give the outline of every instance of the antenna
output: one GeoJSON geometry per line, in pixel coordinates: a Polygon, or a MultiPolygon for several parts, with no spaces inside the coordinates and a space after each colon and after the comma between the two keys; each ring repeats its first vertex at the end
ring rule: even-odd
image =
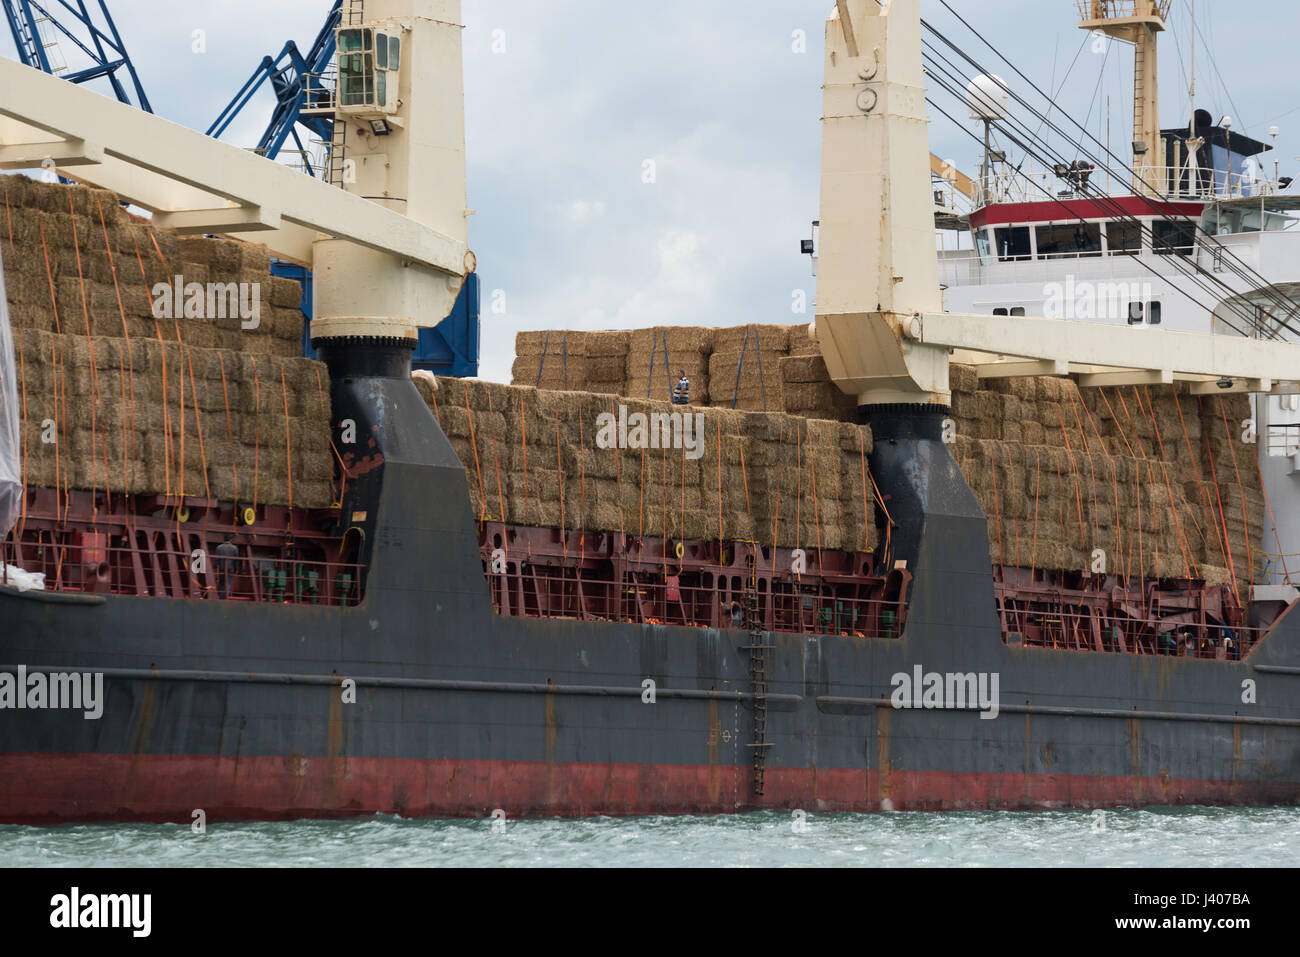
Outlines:
{"type": "Polygon", "coordinates": [[[1191,37],[1190,41],[1191,49],[1190,86],[1189,90],[1190,106],[1189,137],[1195,137],[1196,63],[1196,0],[1190,0],[1191,12],[1191,37]]]}

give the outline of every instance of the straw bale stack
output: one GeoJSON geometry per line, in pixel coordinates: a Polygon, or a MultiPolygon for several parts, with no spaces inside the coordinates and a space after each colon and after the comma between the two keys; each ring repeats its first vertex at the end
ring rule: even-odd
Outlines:
{"type": "Polygon", "coordinates": [[[298,283],[272,278],[267,247],[229,240],[181,238],[128,215],[112,192],[0,176],[5,214],[0,220],[0,250],[18,367],[27,486],[135,494],[170,494],[249,503],[328,508],[333,498],[328,375],[322,365],[301,358],[302,316],[298,283]],[[155,285],[173,289],[178,275],[182,284],[201,283],[203,315],[180,315],[155,318],[155,285]],[[239,309],[209,314],[209,283],[245,283],[243,303],[260,307],[257,328],[244,329],[239,309]]]}
{"type": "Polygon", "coordinates": [[[622,532],[636,536],[715,540],[753,540],[791,547],[861,550],[876,543],[874,502],[863,486],[866,459],[872,449],[869,430],[845,423],[812,421],[792,416],[691,408],[691,434],[682,433],[681,409],[670,404],[586,393],[554,392],[462,380],[443,380],[435,393],[425,382],[416,384],[466,467],[473,511],[478,518],[539,527],[622,532]],[[634,437],[637,415],[663,416],[678,429],[672,436],[692,439],[678,447],[605,447],[601,429],[618,422],[621,405],[634,437]]]}

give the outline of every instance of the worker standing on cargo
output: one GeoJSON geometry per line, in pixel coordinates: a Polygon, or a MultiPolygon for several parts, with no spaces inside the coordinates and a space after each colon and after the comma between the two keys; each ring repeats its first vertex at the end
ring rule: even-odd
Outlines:
{"type": "Polygon", "coordinates": [[[230,587],[239,553],[238,549],[233,540],[233,535],[227,534],[223,543],[216,548],[216,566],[219,598],[223,600],[229,597],[230,587]]]}
{"type": "Polygon", "coordinates": [[[673,404],[682,405],[690,405],[690,382],[684,370],[679,370],[679,379],[672,393],[671,400],[673,404]]]}

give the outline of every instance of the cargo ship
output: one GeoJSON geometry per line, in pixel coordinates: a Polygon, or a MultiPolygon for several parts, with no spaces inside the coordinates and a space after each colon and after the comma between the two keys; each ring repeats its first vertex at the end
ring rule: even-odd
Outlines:
{"type": "Polygon", "coordinates": [[[0,241],[14,351],[0,360],[10,470],[21,477],[0,587],[0,822],[289,820],[369,815],[496,817],[812,811],[1090,808],[1160,804],[1294,804],[1300,796],[1300,622],[1293,601],[1256,588],[1251,548],[1265,524],[1264,481],[1233,430],[1249,383],[1269,393],[1300,371],[1294,345],[1244,341],[1226,350],[1208,335],[944,313],[934,244],[917,2],[843,0],[828,20],[818,312],[813,329],[649,330],[520,345],[515,387],[411,375],[414,327],[444,314],[474,263],[465,248],[458,2],[375,0],[341,26],[334,110],[356,181],[302,184],[267,163],[16,65],[0,62],[0,143],[103,189],[8,180],[0,241]],[[294,290],[270,279],[269,254],[310,262],[315,273],[314,363],[295,352],[294,290]],[[243,282],[271,290],[261,316],[203,301],[243,282]],[[670,382],[691,362],[717,372],[682,405],[667,402],[670,382]],[[619,394],[586,392],[599,360],[623,356],[619,394]],[[195,314],[159,315],[159,288],[187,301],[195,281],[195,314]],[[258,230],[267,244],[204,237],[258,230]],[[144,205],[153,221],[135,219],[116,200],[144,205]],[[157,149],[174,158],[164,172],[146,154],[157,149]],[[592,374],[569,383],[569,358],[592,374]]]}

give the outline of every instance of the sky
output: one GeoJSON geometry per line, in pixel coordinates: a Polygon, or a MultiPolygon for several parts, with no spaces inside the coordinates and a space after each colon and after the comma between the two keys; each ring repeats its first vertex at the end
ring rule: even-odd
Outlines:
{"type": "MultiPolygon", "coordinates": [[[[471,247],[476,251],[483,292],[481,377],[509,382],[515,334],[522,330],[804,322],[812,316],[794,312],[800,291],[811,303],[816,285],[799,245],[818,216],[822,61],[827,0],[660,0],[652,4],[590,0],[464,0],[467,152],[471,247]]],[[[107,0],[157,114],[201,130],[209,127],[265,54],[276,54],[288,39],[308,48],[330,7],[328,0],[107,0]]],[[[1132,48],[1098,42],[1079,30],[1071,0],[948,0],[948,4],[1039,88],[1056,90],[1059,106],[1096,136],[1119,147],[1131,139],[1132,48]]],[[[1300,166],[1300,100],[1285,65],[1293,58],[1296,0],[1259,0],[1248,9],[1226,0],[1197,0],[1197,105],[1234,119],[1233,129],[1265,140],[1276,123],[1283,176],[1300,166]]],[[[1192,40],[1190,0],[1175,0],[1161,48],[1161,108],[1164,127],[1186,124],[1192,40]]],[[[976,126],[950,94],[934,87],[932,96],[959,124],[931,110],[931,149],[972,175],[979,166],[976,126]]],[[[923,18],[1018,92],[1031,93],[1027,83],[937,0],[921,0],[923,18]]],[[[225,136],[230,143],[251,145],[269,118],[270,100],[262,99],[225,136]]],[[[7,31],[0,31],[0,55],[14,56],[7,31]]]]}

